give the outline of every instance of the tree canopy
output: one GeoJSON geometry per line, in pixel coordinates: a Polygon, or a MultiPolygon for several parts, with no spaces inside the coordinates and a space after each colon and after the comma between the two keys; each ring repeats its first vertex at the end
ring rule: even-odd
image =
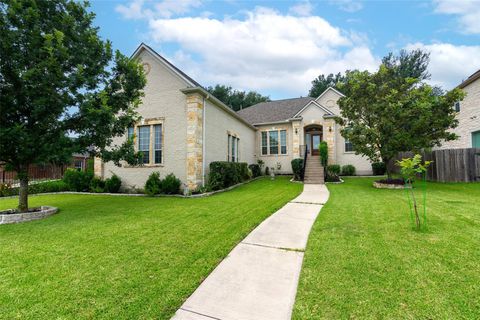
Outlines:
{"type": "Polygon", "coordinates": [[[240,110],[251,106],[258,103],[263,102],[270,101],[269,96],[264,96],[254,91],[248,91],[250,92],[235,90],[228,86],[216,84],[214,88],[211,86],[207,87],[207,91],[235,111],[239,111],[240,110]]]}
{"type": "Polygon", "coordinates": [[[429,85],[425,82],[429,77],[427,70],[430,55],[419,50],[409,52],[403,51],[397,56],[390,54],[384,58],[378,70],[373,73],[366,71],[355,71],[347,72],[345,79],[339,86],[340,90],[346,95],[339,100],[341,116],[336,119],[343,127],[341,134],[353,144],[356,153],[364,155],[373,161],[382,161],[387,163],[401,151],[418,151],[440,145],[442,141],[454,140],[457,136],[448,130],[457,126],[456,114],[453,106],[455,102],[463,99],[463,92],[459,89],[454,89],[445,93],[438,89],[429,85]]]}
{"type": "Polygon", "coordinates": [[[330,74],[326,76],[322,74],[320,75],[312,81],[312,86],[309,92],[309,96],[315,98],[321,95],[328,87],[332,87],[336,89],[338,89],[338,84],[343,81],[345,80],[345,76],[340,73],[334,74],[330,73],[332,74],[330,74]]]}
{"type": "Polygon", "coordinates": [[[111,146],[114,137],[123,135],[127,127],[137,120],[135,109],[140,101],[146,81],[140,64],[117,52],[113,53],[110,42],[102,40],[98,34],[98,28],[93,26],[94,14],[88,11],[86,3],[67,0],[47,1],[25,0],[0,0],[0,109],[0,161],[17,171],[20,181],[19,209],[24,210],[28,208],[28,167],[35,163],[62,162],[70,159],[73,152],[89,152],[118,164],[121,158],[135,164],[139,157],[133,150],[133,144],[130,140],[118,146],[111,146]]]}

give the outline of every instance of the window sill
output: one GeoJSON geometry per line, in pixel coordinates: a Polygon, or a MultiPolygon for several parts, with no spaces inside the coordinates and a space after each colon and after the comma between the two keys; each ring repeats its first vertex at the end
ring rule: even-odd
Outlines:
{"type": "Polygon", "coordinates": [[[355,154],[355,151],[344,151],[344,154],[355,154]]]}
{"type": "Polygon", "coordinates": [[[125,165],[124,168],[151,168],[160,167],[164,167],[164,164],[144,164],[142,165],[135,166],[129,165],[125,165]]]}
{"type": "Polygon", "coordinates": [[[289,156],[289,154],[275,154],[271,155],[260,155],[260,157],[276,157],[280,156],[282,157],[289,156]]]}

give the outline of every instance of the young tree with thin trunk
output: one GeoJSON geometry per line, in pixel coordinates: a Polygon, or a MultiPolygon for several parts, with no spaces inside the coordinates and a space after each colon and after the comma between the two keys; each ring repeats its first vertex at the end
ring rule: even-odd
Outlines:
{"type": "MultiPolygon", "coordinates": [[[[399,56],[389,55],[384,58],[378,70],[373,73],[366,71],[347,71],[345,81],[339,84],[340,89],[346,96],[339,99],[340,115],[336,120],[342,127],[341,134],[353,144],[356,154],[364,155],[374,162],[382,161],[387,164],[401,151],[412,151],[417,152],[440,145],[442,141],[456,140],[456,135],[448,130],[457,126],[456,113],[453,107],[455,102],[463,99],[463,92],[459,89],[454,89],[445,93],[437,88],[431,86],[424,82],[430,77],[427,71],[429,55],[419,50],[410,52],[402,51],[399,56]]],[[[391,177],[387,165],[387,176],[391,177]]]]}
{"type": "Polygon", "coordinates": [[[0,0],[0,161],[17,172],[20,181],[19,210],[28,210],[28,169],[35,163],[63,162],[70,158],[73,152],[91,152],[95,155],[118,164],[122,159],[132,164],[138,163],[138,155],[133,150],[132,142],[128,141],[121,145],[110,147],[113,137],[123,135],[125,131],[137,118],[135,110],[140,101],[146,81],[141,65],[117,52],[113,54],[110,42],[101,40],[97,28],[93,26],[94,14],[87,10],[88,4],[69,0],[0,0]]]}

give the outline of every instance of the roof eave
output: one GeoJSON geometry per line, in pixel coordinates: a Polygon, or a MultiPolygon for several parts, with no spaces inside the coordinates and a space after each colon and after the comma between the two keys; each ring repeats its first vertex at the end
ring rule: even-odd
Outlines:
{"type": "Polygon", "coordinates": [[[480,79],[480,69],[473,74],[459,85],[456,87],[462,89],[479,79],[480,79]]]}

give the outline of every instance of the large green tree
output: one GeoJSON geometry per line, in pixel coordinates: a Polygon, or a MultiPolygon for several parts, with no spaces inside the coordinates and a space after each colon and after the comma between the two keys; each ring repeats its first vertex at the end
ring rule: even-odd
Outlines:
{"type": "Polygon", "coordinates": [[[96,156],[119,163],[122,158],[130,163],[137,163],[139,157],[133,150],[132,142],[128,141],[118,146],[110,146],[114,137],[123,135],[127,127],[137,120],[135,109],[140,101],[146,81],[140,64],[117,52],[113,54],[110,41],[103,41],[98,34],[98,28],[93,26],[94,14],[88,11],[88,3],[65,0],[0,0],[0,160],[18,173],[20,183],[19,210],[28,210],[28,169],[32,164],[66,160],[75,152],[84,152],[88,150],[96,156]]]}
{"type": "Polygon", "coordinates": [[[235,111],[239,111],[240,110],[261,102],[270,101],[269,96],[264,96],[254,91],[245,92],[247,91],[234,90],[231,86],[220,85],[218,84],[213,87],[207,87],[207,91],[208,91],[214,96],[235,111]]]}
{"type": "Polygon", "coordinates": [[[346,95],[339,100],[341,117],[337,117],[337,122],[343,126],[341,134],[352,143],[357,154],[364,155],[373,161],[382,161],[387,163],[401,151],[419,151],[440,145],[443,140],[447,141],[456,139],[456,135],[448,130],[457,126],[456,114],[453,106],[455,102],[463,99],[463,91],[456,89],[445,92],[429,85],[425,82],[429,77],[427,70],[430,55],[419,50],[409,52],[403,51],[397,56],[390,54],[384,58],[378,70],[374,73],[357,71],[347,72],[345,80],[340,85],[340,90],[346,95]]]}
{"type": "Polygon", "coordinates": [[[309,96],[315,98],[321,95],[328,87],[332,87],[338,90],[338,86],[340,82],[344,81],[345,77],[345,76],[340,73],[334,74],[330,73],[332,74],[330,74],[326,76],[322,74],[320,75],[312,81],[312,86],[309,92],[309,96]]]}

